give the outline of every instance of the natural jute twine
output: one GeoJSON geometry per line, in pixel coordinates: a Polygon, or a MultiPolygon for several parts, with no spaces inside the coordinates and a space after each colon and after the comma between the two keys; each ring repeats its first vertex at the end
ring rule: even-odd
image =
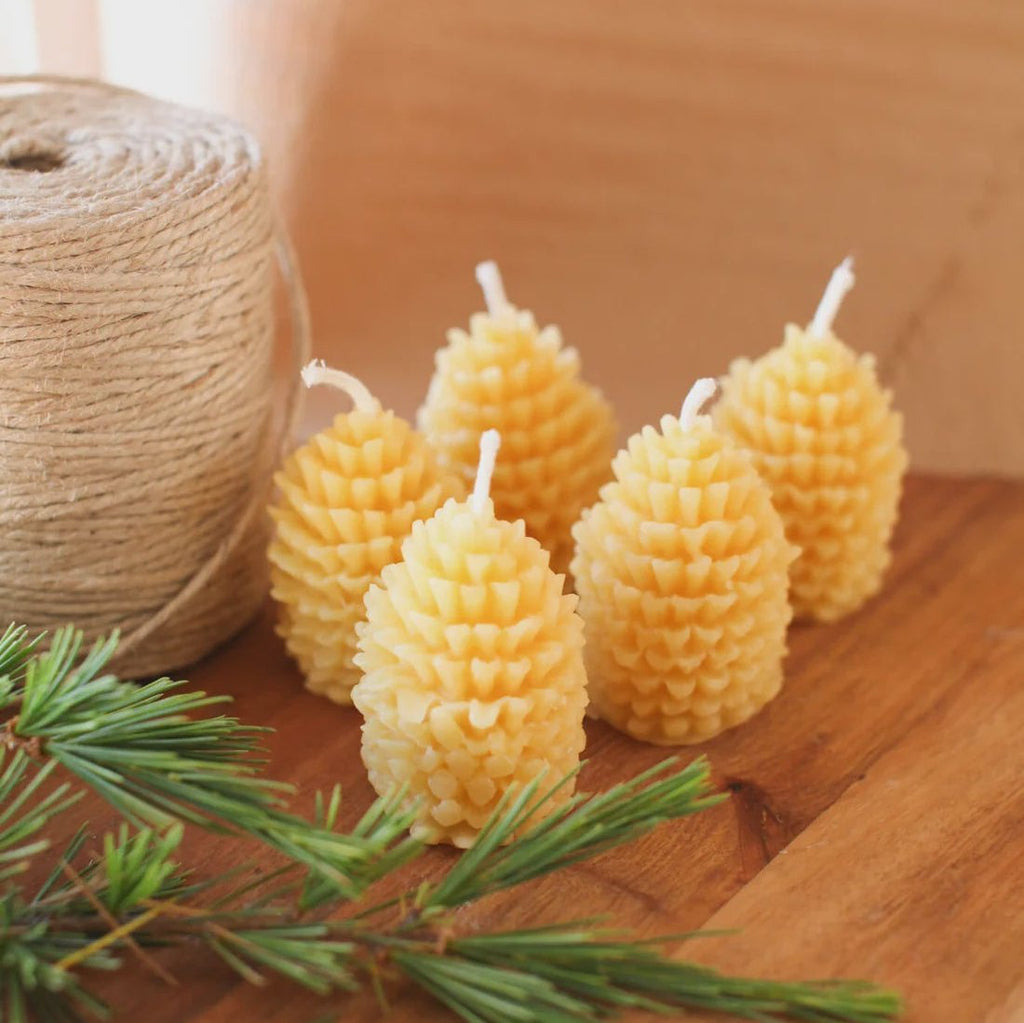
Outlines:
{"type": "MultiPolygon", "coordinates": [[[[189,664],[229,637],[252,617],[265,595],[266,506],[273,468],[288,443],[298,408],[294,386],[275,415],[273,377],[273,263],[275,236],[263,162],[251,135],[226,118],[179,107],[99,83],[47,78],[0,79],[0,628],[9,619],[43,630],[71,621],[93,636],[119,628],[124,636],[116,668],[141,677],[189,664]]],[[[308,314],[286,242],[278,237],[277,248],[293,303],[293,340],[299,365],[308,357],[308,314]]]]}

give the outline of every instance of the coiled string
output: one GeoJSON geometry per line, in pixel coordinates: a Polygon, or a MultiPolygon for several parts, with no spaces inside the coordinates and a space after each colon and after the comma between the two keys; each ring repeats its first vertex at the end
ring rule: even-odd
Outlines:
{"type": "Polygon", "coordinates": [[[275,403],[273,376],[273,266],[275,249],[291,304],[294,362],[300,367],[309,357],[309,316],[292,251],[282,232],[275,232],[262,157],[251,136],[227,118],[182,108],[102,83],[49,77],[0,78],[0,623],[14,619],[42,629],[72,621],[93,636],[119,628],[124,636],[116,667],[125,674],[150,675],[192,662],[237,631],[259,608],[265,592],[266,506],[274,467],[290,444],[298,414],[298,373],[290,375],[284,401],[275,403]]]}

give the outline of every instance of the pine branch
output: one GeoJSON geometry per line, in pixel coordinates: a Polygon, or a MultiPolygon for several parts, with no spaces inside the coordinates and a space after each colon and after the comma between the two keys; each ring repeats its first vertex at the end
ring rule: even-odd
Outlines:
{"type": "Polygon", "coordinates": [[[666,941],[645,941],[580,923],[492,934],[460,934],[453,908],[587,859],[716,803],[703,759],[677,770],[671,760],[598,796],[577,795],[537,823],[532,816],[568,778],[543,791],[541,779],[503,801],[474,845],[443,880],[339,920],[325,916],[360,895],[371,881],[396,869],[421,851],[405,834],[412,817],[400,791],[375,803],[349,835],[337,831],[341,790],[317,796],[313,821],[288,814],[281,804],[288,788],[261,778],[260,732],[226,717],[192,719],[218,701],[166,679],[137,688],[101,673],[114,647],[101,642],[78,664],[80,636],[63,630],[45,655],[33,652],[22,631],[0,636],[0,709],[11,711],[0,740],[17,751],[0,773],[0,1016],[13,1022],[76,1023],[108,1014],[81,981],[91,971],[120,969],[126,951],[162,975],[146,949],[181,944],[203,945],[247,982],[260,983],[271,973],[322,995],[343,993],[400,972],[470,1023],[553,1023],[605,1019],[632,1008],[671,1013],[683,1008],[709,1009],[764,1023],[790,1018],[815,1023],[882,1023],[895,1018],[900,1006],[896,996],[856,982],[791,984],[733,978],[670,957],[666,941]],[[75,801],[66,784],[43,795],[56,763],[97,789],[132,822],[104,838],[97,856],[75,867],[85,850],[85,832],[80,830],[34,892],[15,874],[49,850],[39,831],[75,801]],[[175,859],[183,832],[190,823],[225,832],[239,840],[255,838],[283,852],[285,864],[257,881],[235,886],[232,874],[194,881],[175,859]]]}
{"type": "Polygon", "coordinates": [[[727,977],[710,968],[670,958],[666,939],[644,942],[608,931],[595,930],[585,923],[579,927],[568,924],[523,931],[468,936],[451,940],[447,950],[473,964],[512,969],[543,979],[604,1012],[638,1008],[658,1012],[682,1008],[710,1010],[749,1020],[801,1020],[810,1023],[881,1023],[892,1018],[901,1008],[897,996],[860,982],[783,983],[727,977]]]}
{"type": "Polygon", "coordinates": [[[243,725],[231,716],[194,717],[230,699],[182,690],[185,684],[165,678],[138,687],[102,672],[116,649],[117,636],[97,642],[81,660],[82,633],[59,629],[49,650],[25,661],[25,647],[10,639],[9,664],[21,671],[0,681],[0,709],[18,707],[18,713],[5,721],[3,742],[58,763],[104,798],[131,823],[164,828],[180,819],[222,833],[253,836],[316,874],[320,891],[331,890],[336,896],[354,898],[379,877],[418,853],[420,846],[404,837],[415,811],[393,812],[391,802],[370,810],[366,825],[347,835],[334,830],[333,825],[316,826],[284,809],[284,798],[292,794],[292,787],[260,776],[266,760],[260,741],[267,730],[243,725]]]}

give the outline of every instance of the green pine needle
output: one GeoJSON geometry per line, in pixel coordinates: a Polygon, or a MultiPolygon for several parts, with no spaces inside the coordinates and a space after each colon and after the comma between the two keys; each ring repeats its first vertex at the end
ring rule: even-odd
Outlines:
{"type": "Polygon", "coordinates": [[[19,750],[5,767],[6,752],[0,747],[0,819],[0,883],[28,869],[31,858],[50,847],[46,839],[33,839],[51,819],[76,802],[80,794],[69,795],[70,785],[64,784],[47,793],[41,792],[56,765],[51,762],[41,769],[33,769],[26,754],[19,750]]]}
{"type": "MultiPolygon", "coordinates": [[[[28,628],[11,623],[0,637],[0,678],[9,677],[14,680],[18,679],[23,667],[42,638],[40,635],[32,639],[28,639],[28,628]]],[[[0,706],[3,702],[0,697],[0,706]]]]}
{"type": "Polygon", "coordinates": [[[542,778],[536,779],[516,794],[507,794],[473,843],[440,883],[422,894],[419,902],[424,908],[451,907],[541,876],[636,840],[664,822],[688,816],[715,805],[726,797],[711,793],[708,762],[701,756],[682,769],[663,776],[679,762],[673,757],[599,795],[576,794],[537,823],[529,824],[530,819],[569,779],[564,779],[538,798],[542,778]]]}

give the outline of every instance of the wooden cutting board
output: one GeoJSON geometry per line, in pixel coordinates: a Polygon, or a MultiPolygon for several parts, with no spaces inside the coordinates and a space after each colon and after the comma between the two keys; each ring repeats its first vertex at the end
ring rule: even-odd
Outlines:
{"type": "MultiPolygon", "coordinates": [[[[862,612],[837,625],[794,628],[786,683],[781,696],[750,723],[703,746],[730,800],[698,817],[666,826],[641,842],[462,913],[466,928],[524,925],[604,913],[645,935],[701,928],[740,928],[740,933],[692,942],[682,952],[728,970],[769,977],[864,976],[903,990],[913,1023],[1020,1023],[1024,1018],[1024,506],[1024,483],[917,478],[909,480],[888,588],[862,612]]],[[[306,694],[273,633],[269,614],[191,675],[197,687],[234,696],[243,720],[274,726],[272,771],[308,792],[341,781],[346,788],[346,821],[353,821],[373,797],[359,760],[359,716],[306,694]]],[[[117,1020],[151,1023],[303,1023],[316,1018],[368,1023],[385,1017],[371,997],[359,996],[326,1005],[276,982],[259,991],[237,981],[210,958],[175,951],[161,960],[183,983],[172,989],[138,969],[109,980],[104,992],[118,1008],[117,1020]]],[[[597,723],[590,723],[582,788],[601,789],[659,761],[666,751],[640,745],[597,723]]],[[[400,1023],[453,1019],[414,992],[395,991],[389,1019],[400,1023]]],[[[441,874],[456,854],[435,848],[404,873],[402,888],[441,874]]],[[[224,868],[232,855],[220,841],[201,835],[191,845],[199,868],[224,868]]]]}

